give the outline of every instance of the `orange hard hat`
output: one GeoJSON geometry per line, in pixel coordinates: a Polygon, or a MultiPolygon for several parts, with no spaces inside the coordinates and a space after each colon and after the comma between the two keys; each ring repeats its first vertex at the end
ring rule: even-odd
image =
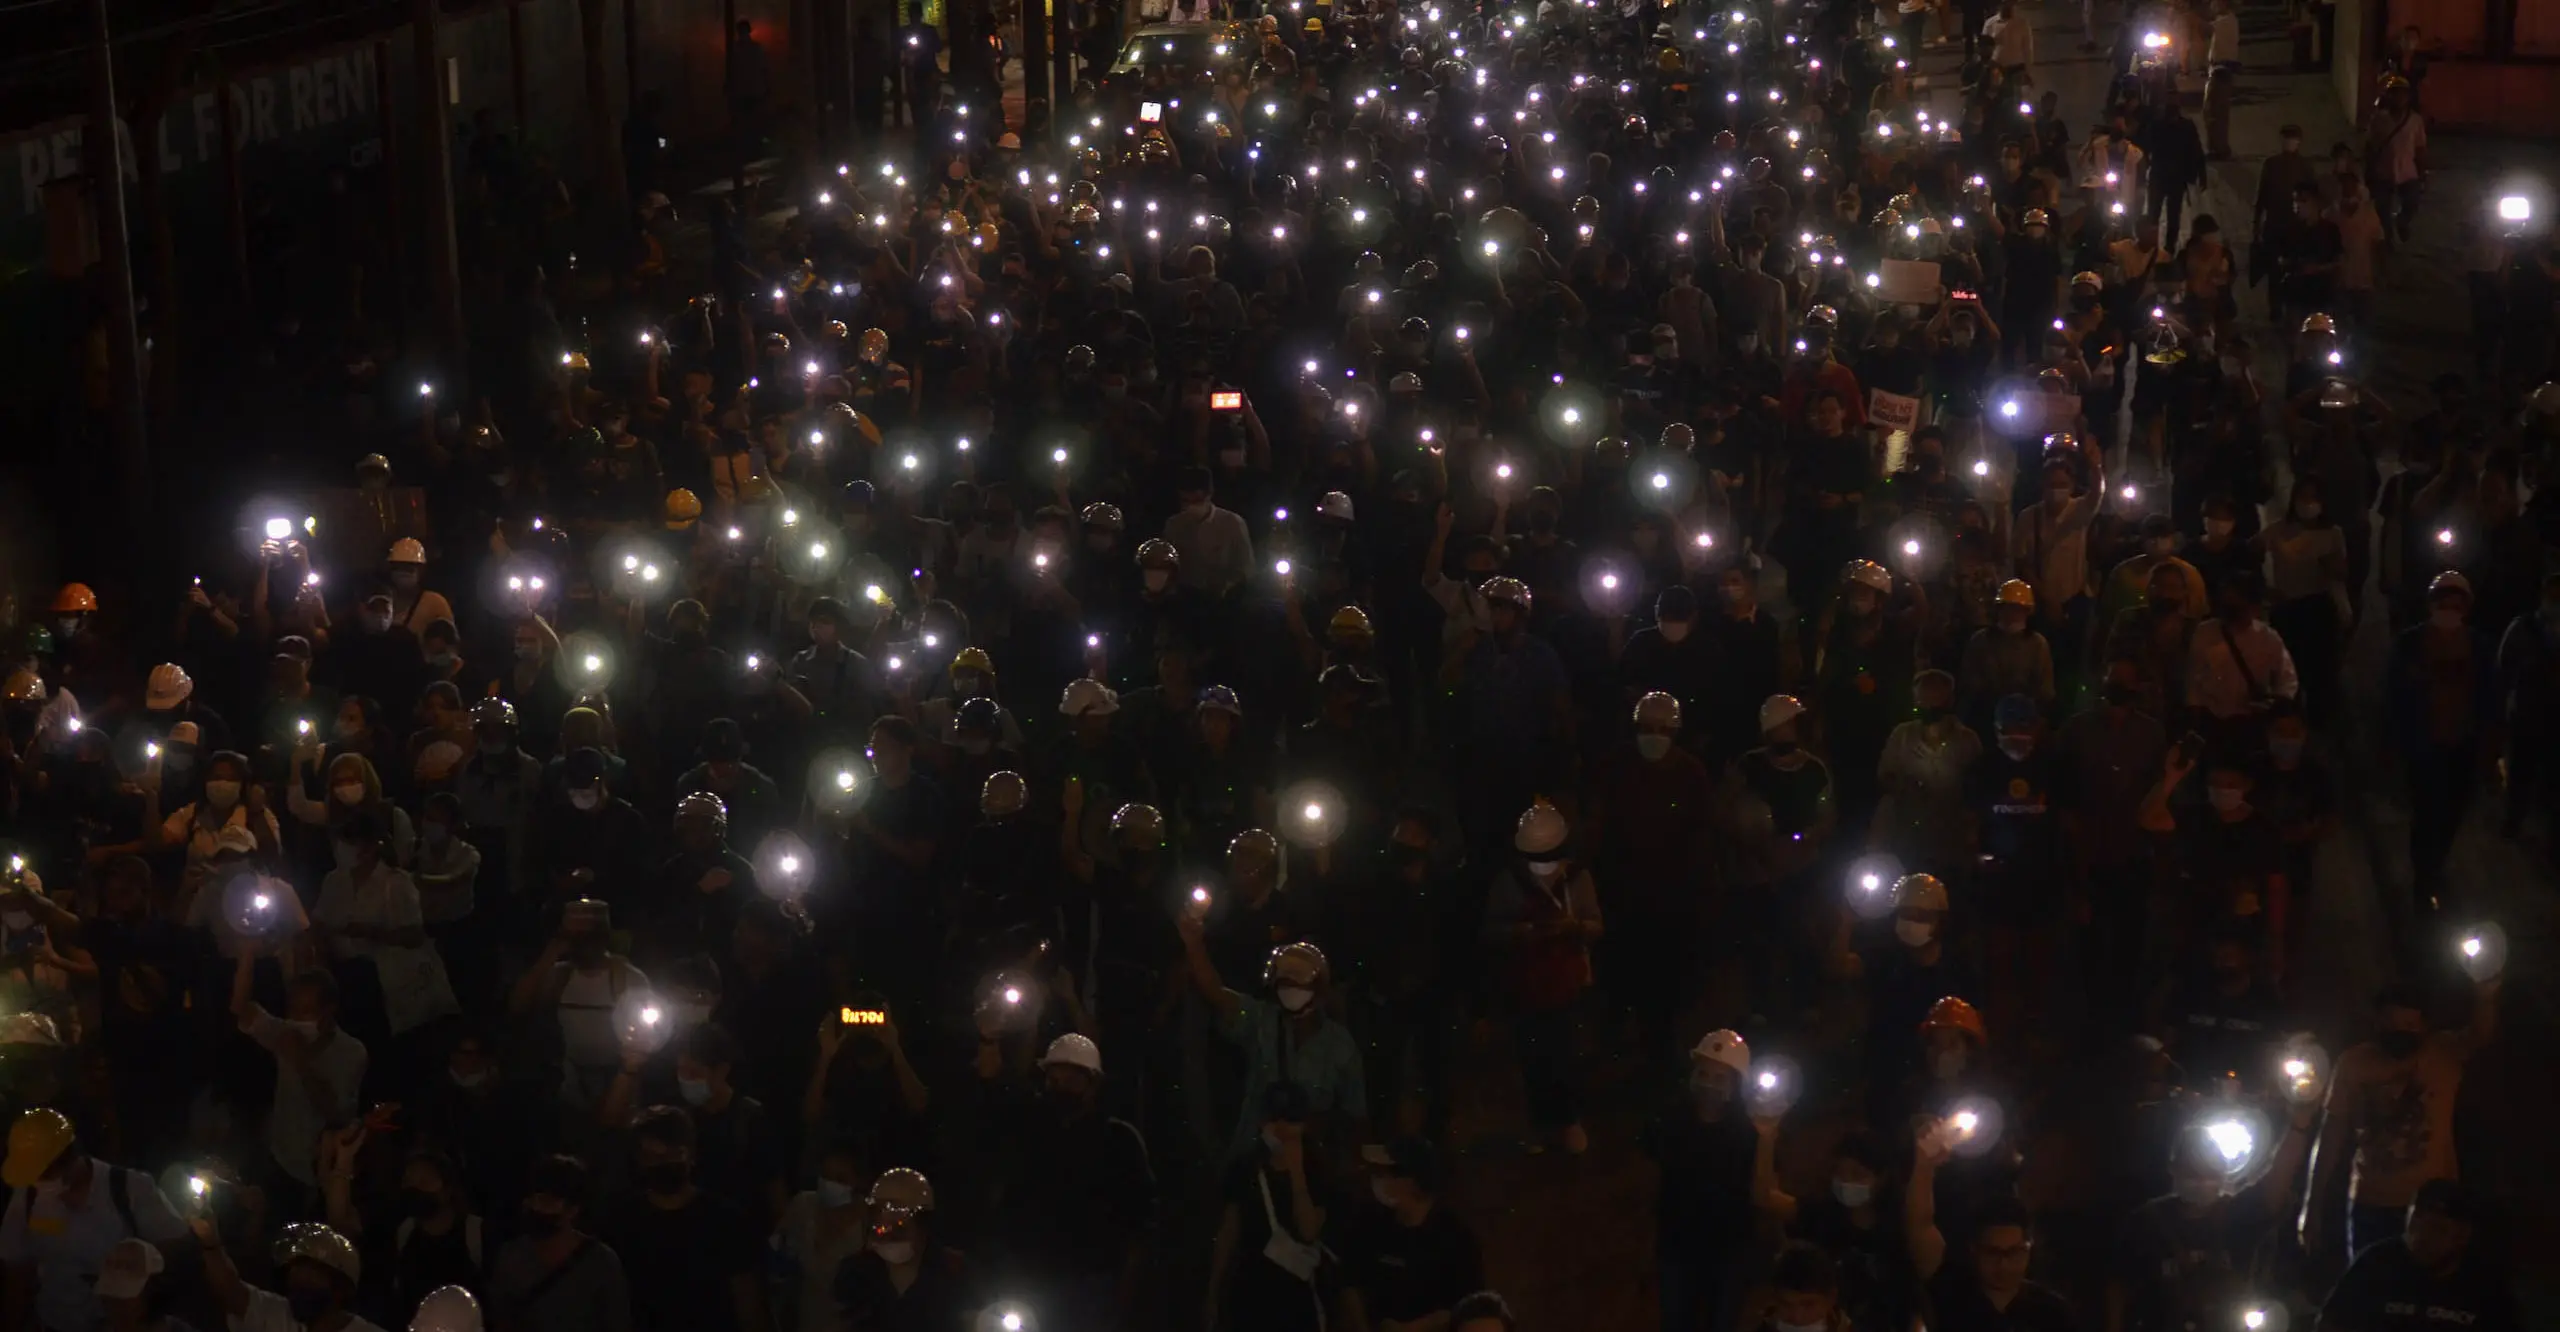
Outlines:
{"type": "Polygon", "coordinates": [[[1946,996],[1934,1002],[1920,1026],[1923,1035],[1933,1030],[1952,1029],[1968,1034],[1976,1043],[1987,1043],[1987,1030],[1977,1009],[1959,996],[1946,996]]]}
{"type": "Polygon", "coordinates": [[[95,613],[99,606],[93,590],[83,583],[73,582],[62,586],[53,602],[52,611],[57,614],[78,613],[95,613]]]}

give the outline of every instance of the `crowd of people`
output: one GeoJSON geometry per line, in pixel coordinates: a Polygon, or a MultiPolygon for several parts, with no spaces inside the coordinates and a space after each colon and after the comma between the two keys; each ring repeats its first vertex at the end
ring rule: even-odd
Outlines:
{"type": "Polygon", "coordinates": [[[1470,1157],[1508,1139],[1564,1171],[1631,1120],[1655,1174],[1653,1287],[1663,1329],[2274,1331],[2515,1327],[2500,1189],[2463,1179],[2465,1064],[2496,1045],[2504,938],[2447,863],[2476,804],[2513,836],[2547,827],[2560,722],[2560,530],[2531,480],[2560,438],[2549,323],[2560,245],[2525,227],[2483,234],[2481,372],[2400,413],[2366,388],[2376,270],[2408,236],[2426,136],[2396,75],[2362,144],[2268,160],[2245,242],[2189,206],[2213,155],[2180,103],[2237,58],[2230,7],[2119,24],[2099,121],[2068,125],[2015,4],[1474,7],[1348,0],[1220,23],[1208,69],[1127,60],[1035,129],[943,89],[907,139],[790,172],[776,216],[716,201],[705,234],[648,192],[604,281],[547,231],[464,231],[506,292],[463,365],[365,384],[377,439],[344,486],[249,497],[196,567],[32,599],[3,642],[0,1328],[782,1332],[964,1329],[1507,1332],[1522,1325],[1461,1206],[1470,1157]],[[2377,755],[2406,775],[2413,889],[2384,903],[2398,981],[2353,1015],[2304,1005],[2305,929],[2377,755]],[[2379,619],[2392,639],[2375,718],[2350,707],[2349,635],[2379,619]],[[2030,1157],[2075,1143],[2067,1182],[2030,1157]]]}

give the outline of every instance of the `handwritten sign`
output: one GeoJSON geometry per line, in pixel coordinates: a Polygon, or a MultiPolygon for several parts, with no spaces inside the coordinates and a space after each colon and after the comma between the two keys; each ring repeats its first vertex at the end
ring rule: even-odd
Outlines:
{"type": "Polygon", "coordinates": [[[1869,422],[1888,431],[1909,432],[1917,427],[1920,404],[1918,398],[1887,392],[1880,389],[1871,389],[1868,410],[1869,422]]]}
{"type": "Polygon", "coordinates": [[[1937,262],[1894,259],[1886,259],[1882,262],[1880,291],[1884,300],[1896,304],[1934,304],[1940,297],[1940,266],[1937,262]]]}

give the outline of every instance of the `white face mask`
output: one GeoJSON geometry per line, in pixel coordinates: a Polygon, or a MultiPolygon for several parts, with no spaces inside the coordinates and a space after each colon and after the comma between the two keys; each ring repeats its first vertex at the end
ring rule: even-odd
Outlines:
{"type": "Polygon", "coordinates": [[[1658,624],[1658,630],[1665,641],[1676,644],[1685,641],[1694,627],[1689,621],[1663,621],[1658,624]]]}
{"type": "Polygon", "coordinates": [[[206,782],[204,789],[207,803],[218,809],[228,809],[240,799],[241,785],[238,781],[215,780],[206,782]]]}
{"type": "Polygon", "coordinates": [[[1665,757],[1670,750],[1672,743],[1671,737],[1658,734],[1640,734],[1635,739],[1636,747],[1641,758],[1649,762],[1656,762],[1665,757]]]}
{"type": "Polygon", "coordinates": [[[365,799],[366,789],[362,782],[334,783],[331,788],[332,797],[340,803],[350,805],[360,803],[365,799]]]}
{"type": "Polygon", "coordinates": [[[1915,947],[1925,946],[1934,938],[1935,928],[1931,923],[1906,919],[1896,921],[1895,934],[1898,940],[1906,946],[1915,947]]]}
{"type": "Polygon", "coordinates": [[[1292,1013],[1304,1011],[1314,1001],[1314,991],[1306,987],[1283,985],[1276,988],[1276,997],[1283,1008],[1292,1013]]]}
{"type": "Polygon", "coordinates": [[[591,788],[569,791],[569,798],[572,805],[582,811],[590,811],[596,808],[600,801],[601,793],[597,790],[591,788]]]}
{"type": "Polygon", "coordinates": [[[917,1256],[917,1245],[912,1241],[889,1241],[872,1244],[872,1251],[886,1264],[893,1266],[903,1266],[913,1263],[917,1256]]]}
{"type": "Polygon", "coordinates": [[[1845,1207],[1856,1208],[1867,1205],[1872,1200],[1873,1186],[1869,1183],[1854,1183],[1835,1179],[1832,1184],[1832,1190],[1837,1201],[1845,1207]]]}
{"type": "Polygon", "coordinates": [[[1542,885],[1551,885],[1559,879],[1564,872],[1565,864],[1562,860],[1530,861],[1526,865],[1531,876],[1542,885]]]}

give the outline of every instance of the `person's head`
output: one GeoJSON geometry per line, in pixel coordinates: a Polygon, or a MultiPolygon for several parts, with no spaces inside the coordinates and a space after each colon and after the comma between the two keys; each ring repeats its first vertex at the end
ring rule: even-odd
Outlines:
{"type": "Polygon", "coordinates": [[[2217,612],[2226,623],[2243,627],[2255,621],[2259,615],[2263,596],[2260,580],[2249,571],[2243,570],[2224,577],[2217,593],[2217,612]]]}
{"type": "Polygon", "coordinates": [[[2289,123],[2280,127],[2279,134],[2280,150],[2289,154],[2298,154],[2303,146],[2304,136],[2301,126],[2289,123]]]}
{"type": "Polygon", "coordinates": [[[1842,397],[1838,392],[1826,389],[1816,393],[1810,405],[1808,414],[1810,422],[1818,433],[1828,436],[1840,433],[1846,421],[1846,411],[1842,397]]]}
{"type": "Polygon", "coordinates": [[[329,806],[333,814],[341,816],[380,804],[382,791],[380,779],[371,762],[360,753],[343,753],[330,761],[327,770],[329,806]]]}
{"type": "Polygon", "coordinates": [[[1248,901],[1258,901],[1276,885],[1280,853],[1279,841],[1268,831],[1254,827],[1239,833],[1230,842],[1226,855],[1226,884],[1231,892],[1248,901]]]}
{"type": "Polygon", "coordinates": [[[2297,478],[2291,494],[2290,511],[2295,519],[2308,523],[2321,523],[2326,517],[2323,484],[2316,476],[2302,475],[2297,478]]]}
{"type": "Polygon", "coordinates": [[[352,1298],[360,1278],[360,1259],[353,1243],[328,1226],[300,1223],[287,1227],[278,1240],[282,1292],[295,1322],[307,1327],[344,1308],[352,1298]]]}
{"type": "Polygon", "coordinates": [[[2412,1258],[2431,1273],[2445,1274],[2459,1266],[2471,1240],[2477,1209],[2470,1189],[2459,1180],[2437,1179],[2421,1184],[2404,1220],[2403,1239],[2412,1258]]]}
{"type": "Polygon", "coordinates": [[[813,602],[808,613],[808,633],[813,644],[822,648],[832,648],[839,643],[846,632],[850,617],[842,603],[831,597],[822,597],[813,602]]]}
{"type": "Polygon", "coordinates": [[[2427,595],[2430,623],[2438,629],[2457,629],[2467,622],[2472,607],[2472,591],[2468,578],[2458,571],[2449,570],[2438,575],[2430,584],[2427,595]]]}
{"type": "Polygon", "coordinates": [[[12,1189],[33,1188],[39,1195],[58,1198],[66,1192],[84,1187],[90,1177],[90,1161],[70,1120],[54,1109],[38,1108],[23,1111],[10,1127],[5,1161],[0,1161],[0,1173],[12,1189]]]}
{"type": "Polygon", "coordinates": [[[2041,738],[2042,720],[2035,702],[2025,695],[2013,694],[2002,697],[1994,706],[1994,724],[1998,748],[2012,760],[2023,760],[2033,753],[2041,738]]]}
{"type": "Polygon", "coordinates": [[[2216,930],[2208,944],[2207,955],[2208,968],[2216,986],[2229,992],[2236,993],[2247,988],[2253,975],[2253,952],[2249,936],[2236,929],[2216,930]]]}
{"type": "Polygon", "coordinates": [[[577,1228],[591,1190],[591,1173],[583,1161],[573,1155],[555,1154],[533,1161],[525,1183],[522,1210],[525,1231],[536,1240],[548,1239],[577,1228]]]}
{"type": "Polygon", "coordinates": [[[593,747],[582,747],[571,752],[563,765],[562,785],[569,806],[582,813],[600,812],[608,802],[607,781],[607,764],[603,752],[593,747]]]}
{"type": "Polygon", "coordinates": [[[93,1291],[109,1315],[109,1326],[146,1326],[148,1313],[160,1302],[154,1279],[164,1270],[165,1259],[160,1248],[136,1236],[117,1241],[103,1257],[93,1291]]]}
{"type": "Polygon", "coordinates": [[[325,1034],[333,1030],[339,1006],[339,987],[332,973],[322,968],[311,968],[294,976],[287,989],[287,1015],[290,1020],[315,1024],[319,1032],[325,1034]]]}
{"type": "Polygon", "coordinates": [[[2313,181],[2305,181],[2297,184],[2293,192],[2293,207],[2297,217],[2306,222],[2316,222],[2320,217],[2324,202],[2322,191],[2318,183],[2313,181]]]}
{"type": "Polygon", "coordinates": [[[732,1075],[741,1057],[738,1040],[718,1024],[706,1022],[686,1033],[677,1053],[675,1070],[680,1094],[688,1106],[700,1107],[717,1103],[730,1093],[732,1075]]]}
{"type": "Polygon", "coordinates": [[[1044,1091],[1054,1104],[1070,1114],[1081,1114],[1092,1109],[1097,1101],[1103,1077],[1103,1068],[1099,1048],[1090,1038],[1069,1032],[1052,1040],[1039,1061],[1044,1091]]]}
{"type": "Polygon", "coordinates": [[[1874,1205],[1885,1179],[1888,1160],[1881,1145],[1874,1135],[1863,1129],[1852,1129],[1841,1136],[1833,1150],[1830,1169],[1830,1187],[1834,1199],[1846,1208],[1874,1205]]]}
{"type": "Polygon", "coordinates": [[[2423,1043],[2427,1030],[2427,1020],[2422,1001],[2415,989],[2395,982],[2383,987],[2377,994],[2375,1002],[2375,1044],[2389,1057],[2400,1059],[2414,1054],[2423,1043]]]}
{"type": "Polygon", "coordinates": [[[2212,1207],[2222,1198],[2228,1178],[2223,1152],[2205,1124],[2191,1124],[2177,1135],[2170,1152],[2169,1171],[2171,1194],[2183,1208],[2192,1213],[2200,1213],[2212,1207]]]}
{"type": "Polygon", "coordinates": [[[1822,1248],[1804,1241],[1792,1241],[1781,1249],[1772,1267],[1771,1278],[1774,1299],[1768,1315],[1775,1332],[1820,1332],[1828,1327],[1837,1310],[1840,1284],[1837,1264],[1822,1248]]]}
{"type": "Polygon", "coordinates": [[[645,1191],[654,1198],[682,1197],[691,1186],[696,1140],[696,1125],[687,1111],[671,1106],[655,1106],[641,1112],[631,1125],[635,1171],[645,1191]]]}
{"type": "Polygon", "coordinates": [[[1921,671],[1914,676],[1913,687],[1914,704],[1922,720],[1933,721],[1947,715],[1954,706],[1956,683],[1954,676],[1945,670],[1932,668],[1921,671]]]}
{"type": "Polygon", "coordinates": [[[878,779],[893,788],[904,784],[911,773],[913,760],[919,741],[917,729],[912,721],[900,715],[890,714],[877,719],[871,728],[869,752],[878,779]]]}
{"type": "Polygon", "coordinates": [[[2236,820],[2248,815],[2250,795],[2254,787],[2254,779],[2247,762],[2236,754],[2224,753],[2215,757],[2207,766],[2206,794],[2208,802],[2215,814],[2223,818],[2236,820]]]}
{"type": "Polygon", "coordinates": [[[1971,1248],[1978,1281],[1984,1293],[2000,1298],[2013,1294],[2023,1285],[2032,1251],[2031,1219],[2025,1204],[2012,1196],[1992,1198],[1983,1204],[1978,1214],[1971,1248]]]}
{"type": "Polygon", "coordinates": [[[1436,1196],[1440,1182],[1437,1153],[1428,1139],[1406,1136],[1384,1144],[1372,1144],[1362,1148],[1362,1158],[1368,1169],[1372,1195],[1380,1204],[1392,1210],[1403,1211],[1428,1205],[1436,1196]]]}
{"type": "Polygon", "coordinates": [[[2146,605],[2155,612],[2162,614],[2184,614],[2185,601],[2189,588],[2185,571],[2176,565],[2164,562],[2152,568],[2146,579],[2146,605]]]}
{"type": "Polygon", "coordinates": [[[459,1210],[465,1205],[460,1174],[450,1158],[436,1151],[419,1150],[412,1153],[403,1165],[401,1183],[403,1209],[413,1216],[423,1216],[450,1209],[459,1210]]]}

